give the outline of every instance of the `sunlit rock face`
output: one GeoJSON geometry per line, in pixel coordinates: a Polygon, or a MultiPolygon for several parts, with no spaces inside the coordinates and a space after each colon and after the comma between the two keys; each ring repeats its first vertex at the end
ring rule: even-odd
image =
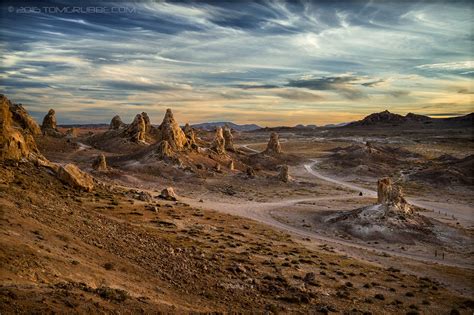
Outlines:
{"type": "MultiPolygon", "coordinates": [[[[25,129],[22,125],[23,121],[18,121],[14,120],[14,116],[11,110],[13,107],[11,103],[4,95],[0,95],[0,161],[4,161],[8,160],[13,161],[19,161],[23,159],[34,160],[42,157],[37,148],[36,143],[28,126],[25,129]]],[[[25,110],[25,117],[27,120],[31,119],[25,110]]]]}

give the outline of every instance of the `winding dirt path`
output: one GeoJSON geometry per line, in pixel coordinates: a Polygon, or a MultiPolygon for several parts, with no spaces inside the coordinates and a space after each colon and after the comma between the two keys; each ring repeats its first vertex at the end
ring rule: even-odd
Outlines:
{"type": "MultiPolygon", "coordinates": [[[[426,255],[413,253],[407,253],[386,249],[376,248],[362,244],[322,235],[303,228],[284,223],[274,218],[273,213],[280,209],[303,202],[315,202],[327,200],[344,200],[358,197],[358,193],[362,192],[365,196],[377,198],[377,194],[375,191],[368,189],[323,175],[312,168],[320,161],[315,159],[308,163],[303,165],[304,169],[310,174],[318,178],[355,191],[355,194],[350,194],[309,198],[291,199],[274,202],[241,202],[235,203],[207,200],[200,202],[195,199],[189,198],[185,198],[182,200],[195,207],[201,207],[239,216],[246,217],[301,237],[347,248],[362,250],[378,254],[382,254],[410,259],[426,263],[430,263],[467,269],[474,269],[474,265],[472,264],[427,257],[426,255]]],[[[419,207],[431,209],[423,203],[409,201],[419,207]]],[[[348,253],[342,250],[343,253],[348,253]]]]}

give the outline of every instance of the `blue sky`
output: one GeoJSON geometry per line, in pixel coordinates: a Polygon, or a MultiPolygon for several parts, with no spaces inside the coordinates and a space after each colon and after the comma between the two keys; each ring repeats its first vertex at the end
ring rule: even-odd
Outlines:
{"type": "Polygon", "coordinates": [[[470,2],[358,1],[340,3],[329,1],[185,1],[173,2],[151,1],[110,1],[3,2],[1,9],[0,52],[0,89],[14,102],[23,103],[36,119],[41,119],[49,108],[55,108],[60,123],[108,122],[117,113],[127,122],[138,112],[148,111],[153,123],[159,123],[166,108],[172,108],[180,123],[229,120],[238,123],[257,123],[263,126],[334,123],[358,119],[370,113],[387,109],[402,114],[412,112],[440,117],[472,112],[474,62],[473,51],[474,7],[470,2]]]}

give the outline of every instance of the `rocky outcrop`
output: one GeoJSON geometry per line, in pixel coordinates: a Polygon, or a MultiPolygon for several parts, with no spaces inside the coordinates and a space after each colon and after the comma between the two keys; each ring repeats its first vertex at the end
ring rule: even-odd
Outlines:
{"type": "Polygon", "coordinates": [[[43,135],[57,137],[63,136],[62,135],[57,128],[57,122],[54,109],[50,109],[43,119],[43,122],[41,128],[43,135]]]}
{"type": "Polygon", "coordinates": [[[88,192],[93,190],[94,186],[93,178],[89,175],[80,170],[76,165],[72,164],[68,164],[64,166],[60,166],[57,175],[60,180],[65,183],[75,188],[83,190],[88,192]]]}
{"type": "Polygon", "coordinates": [[[41,128],[36,122],[27,112],[23,107],[22,105],[16,104],[11,104],[10,107],[10,112],[11,110],[13,120],[17,122],[20,126],[22,128],[30,133],[34,136],[42,134],[41,133],[41,128]]]}
{"type": "Polygon", "coordinates": [[[233,136],[230,128],[226,127],[224,127],[223,131],[223,135],[225,143],[225,150],[233,152],[235,151],[235,149],[233,141],[233,136]]]}
{"type": "Polygon", "coordinates": [[[0,95],[0,161],[19,161],[23,159],[33,159],[42,158],[36,146],[36,142],[28,129],[23,129],[20,124],[23,122],[17,122],[13,120],[13,116],[11,111],[12,107],[11,103],[4,95],[0,95]]]}
{"type": "Polygon", "coordinates": [[[267,145],[267,147],[264,153],[269,154],[279,154],[282,152],[278,134],[274,132],[272,132],[270,136],[270,139],[267,145]]]}
{"type": "Polygon", "coordinates": [[[289,169],[287,165],[281,165],[279,169],[278,179],[281,181],[286,183],[287,182],[291,181],[291,177],[289,175],[289,169]]]}
{"type": "Polygon", "coordinates": [[[110,123],[109,129],[112,130],[118,130],[124,127],[125,125],[122,121],[120,116],[118,115],[117,115],[113,117],[110,123]]]}
{"type": "Polygon", "coordinates": [[[171,187],[168,187],[162,190],[160,195],[158,196],[159,198],[171,201],[177,201],[178,197],[174,191],[175,190],[171,187]]]}
{"type": "Polygon", "coordinates": [[[159,128],[158,142],[163,141],[167,141],[170,147],[174,150],[178,151],[182,150],[187,146],[188,142],[185,134],[178,124],[175,120],[171,109],[167,109],[167,110],[162,123],[159,128]]]}
{"type": "Polygon", "coordinates": [[[146,140],[146,125],[145,120],[142,115],[143,114],[137,114],[134,119],[132,123],[128,126],[126,130],[126,134],[130,137],[131,141],[139,143],[140,142],[145,142],[146,140]]]}
{"type": "Polygon", "coordinates": [[[95,159],[92,165],[92,168],[97,171],[107,171],[108,168],[107,167],[106,158],[104,154],[101,154],[95,159]]]}
{"type": "Polygon", "coordinates": [[[409,213],[413,211],[409,204],[406,201],[403,195],[401,187],[397,186],[393,184],[390,178],[386,177],[378,180],[377,186],[377,194],[378,200],[377,200],[379,204],[386,205],[390,207],[404,212],[409,213]]]}
{"type": "Polygon", "coordinates": [[[219,128],[216,128],[216,132],[215,137],[211,145],[211,149],[217,153],[218,154],[224,154],[226,153],[225,144],[225,140],[223,134],[223,130],[221,127],[217,127],[219,128]]]}

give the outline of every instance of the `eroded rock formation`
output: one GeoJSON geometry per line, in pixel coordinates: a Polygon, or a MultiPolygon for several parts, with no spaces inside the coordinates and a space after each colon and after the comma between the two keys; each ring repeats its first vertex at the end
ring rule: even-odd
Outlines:
{"type": "Polygon", "coordinates": [[[51,136],[55,137],[59,137],[62,135],[61,134],[57,128],[57,122],[54,109],[50,109],[46,115],[45,114],[41,128],[43,135],[51,136]]]}
{"type": "Polygon", "coordinates": [[[283,182],[287,182],[291,181],[291,177],[289,175],[289,169],[287,165],[282,165],[281,167],[280,165],[278,179],[283,182]]]}
{"type": "Polygon", "coordinates": [[[134,142],[145,142],[146,140],[146,125],[145,120],[142,115],[143,114],[137,114],[134,119],[132,123],[128,127],[126,131],[126,132],[130,137],[130,139],[134,142]]]}
{"type": "Polygon", "coordinates": [[[112,130],[117,130],[124,127],[125,125],[122,121],[120,116],[118,115],[117,115],[113,117],[110,123],[109,129],[112,130]]]}
{"type": "Polygon", "coordinates": [[[95,159],[92,165],[92,168],[97,171],[107,171],[108,168],[107,167],[106,158],[104,154],[101,154],[95,159]]]}
{"type": "Polygon", "coordinates": [[[146,112],[142,112],[141,114],[145,124],[145,133],[149,133],[151,130],[151,122],[149,117],[147,113],[146,112]]]}
{"type": "Polygon", "coordinates": [[[272,132],[270,136],[270,139],[267,145],[267,147],[264,153],[271,154],[279,154],[282,152],[278,134],[274,132],[272,132]]]}
{"type": "Polygon", "coordinates": [[[413,211],[410,205],[406,201],[403,195],[401,187],[397,186],[393,184],[390,178],[386,177],[378,180],[377,190],[378,202],[379,204],[386,205],[392,208],[408,213],[413,211]]]}
{"type": "Polygon", "coordinates": [[[94,183],[92,177],[86,173],[80,170],[76,165],[72,164],[68,164],[64,166],[60,166],[57,175],[60,180],[65,183],[75,188],[87,191],[92,191],[94,187],[94,183]]]}
{"type": "Polygon", "coordinates": [[[224,127],[223,131],[223,135],[225,143],[225,149],[228,151],[234,152],[235,150],[233,140],[233,136],[230,128],[226,127],[224,127]]]}
{"type": "Polygon", "coordinates": [[[167,141],[170,147],[174,150],[183,150],[188,142],[185,134],[178,124],[175,120],[171,109],[167,109],[167,110],[162,123],[159,128],[158,142],[163,141],[167,141]]]}
{"type": "Polygon", "coordinates": [[[197,146],[196,141],[194,130],[192,128],[189,124],[190,123],[186,123],[183,129],[183,131],[188,141],[189,145],[191,145],[191,147],[195,147],[197,146]]]}
{"type": "Polygon", "coordinates": [[[216,132],[215,137],[212,143],[211,148],[214,151],[219,154],[224,154],[226,153],[225,144],[225,140],[223,134],[223,130],[221,127],[217,127],[219,128],[216,128],[216,132]]]}

